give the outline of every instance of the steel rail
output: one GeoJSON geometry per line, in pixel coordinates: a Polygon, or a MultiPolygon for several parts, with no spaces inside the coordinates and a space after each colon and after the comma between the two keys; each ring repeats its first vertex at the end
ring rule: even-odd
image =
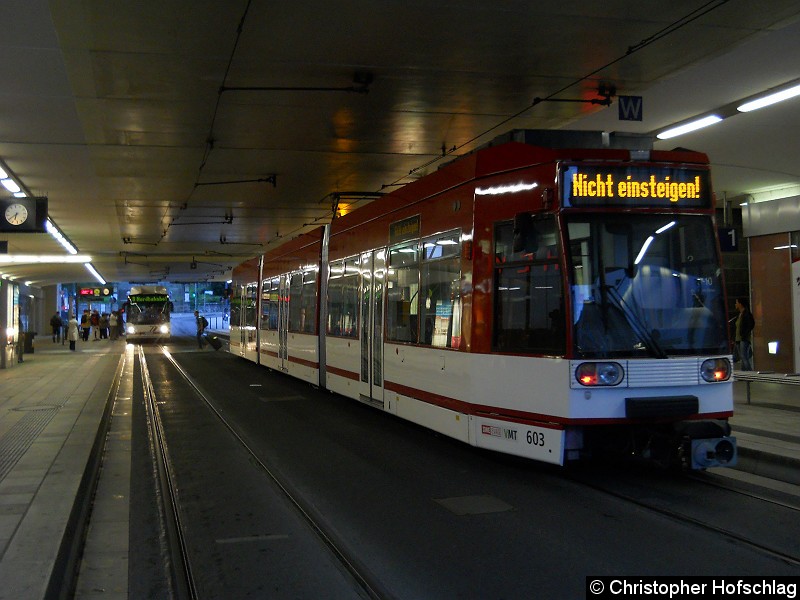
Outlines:
{"type": "Polygon", "coordinates": [[[171,596],[179,600],[198,598],[197,591],[191,566],[180,513],[180,507],[174,476],[170,464],[165,433],[157,405],[157,397],[150,377],[143,346],[138,346],[138,355],[144,392],[144,402],[148,418],[148,426],[152,456],[157,478],[158,495],[161,500],[161,512],[171,560],[172,592],[171,596]]]}
{"type": "Polygon", "coordinates": [[[162,352],[188,384],[193,388],[198,396],[237,440],[250,456],[256,465],[271,479],[287,500],[297,511],[349,574],[355,582],[368,597],[377,600],[381,600],[393,597],[390,593],[382,590],[378,582],[357,565],[357,561],[346,553],[326,530],[320,519],[315,518],[308,507],[297,497],[269,466],[265,464],[254,450],[210,400],[208,396],[194,380],[177,362],[166,348],[162,346],[162,352]]]}
{"type": "Polygon", "coordinates": [[[678,511],[654,505],[623,492],[613,490],[601,485],[573,475],[570,480],[580,485],[587,487],[596,491],[630,503],[636,506],[679,522],[688,524],[702,530],[722,535],[726,538],[737,542],[793,565],[800,566],[800,556],[791,554],[778,549],[772,548],[728,529],[707,523],[701,520],[678,511]]]}

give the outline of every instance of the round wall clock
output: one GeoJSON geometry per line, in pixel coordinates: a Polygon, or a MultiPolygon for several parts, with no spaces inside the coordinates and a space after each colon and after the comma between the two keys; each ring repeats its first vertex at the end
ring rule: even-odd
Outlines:
{"type": "Polygon", "coordinates": [[[15,203],[8,206],[5,211],[5,218],[8,223],[12,225],[22,225],[28,218],[28,210],[23,204],[15,203]]]}

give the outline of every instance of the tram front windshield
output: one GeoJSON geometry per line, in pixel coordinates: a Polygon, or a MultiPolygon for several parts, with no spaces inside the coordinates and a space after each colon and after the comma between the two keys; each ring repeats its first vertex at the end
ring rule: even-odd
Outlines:
{"type": "Polygon", "coordinates": [[[129,324],[151,325],[164,323],[169,321],[170,307],[170,302],[168,297],[162,296],[147,295],[149,296],[130,296],[129,300],[126,319],[129,324]]]}
{"type": "Polygon", "coordinates": [[[721,269],[717,253],[713,223],[708,215],[620,214],[619,213],[567,215],[566,231],[570,253],[573,337],[577,356],[586,358],[635,357],[664,358],[671,355],[728,354],[728,346],[721,269]]]}

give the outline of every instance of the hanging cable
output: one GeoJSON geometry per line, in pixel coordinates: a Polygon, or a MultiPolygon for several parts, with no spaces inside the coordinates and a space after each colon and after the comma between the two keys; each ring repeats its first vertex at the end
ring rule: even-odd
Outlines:
{"type": "Polygon", "coordinates": [[[493,126],[421,165],[413,169],[407,174],[384,186],[395,185],[412,174],[428,167],[474,142],[484,136],[511,121],[518,118],[532,108],[542,102],[552,99],[556,96],[588,79],[639,51],[677,31],[692,22],[729,2],[731,0],[711,0],[702,6],[634,45],[628,47],[625,53],[571,82],[554,91],[545,97],[535,98],[532,103],[515,113],[497,123],[493,126]]]}

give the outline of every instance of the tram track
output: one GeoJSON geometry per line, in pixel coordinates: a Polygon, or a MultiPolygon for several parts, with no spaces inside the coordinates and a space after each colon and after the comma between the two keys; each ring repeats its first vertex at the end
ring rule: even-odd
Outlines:
{"type": "MultiPolygon", "coordinates": [[[[335,536],[325,522],[291,487],[275,470],[265,463],[240,434],[237,429],[214,404],[210,397],[176,360],[165,346],[160,346],[158,350],[205,406],[234,438],[241,449],[245,451],[251,464],[270,480],[299,517],[333,556],[343,571],[348,574],[359,596],[374,599],[392,598],[359,562],[358,559],[337,542],[335,536]]],[[[176,557],[179,575],[175,577],[177,586],[182,588],[181,593],[189,594],[178,598],[198,598],[180,514],[181,510],[174,478],[171,473],[167,441],[159,413],[157,396],[147,371],[145,354],[140,350],[140,356],[147,404],[152,412],[149,420],[153,425],[154,450],[158,456],[155,460],[159,463],[160,480],[165,491],[161,496],[164,500],[170,544],[176,557]]]]}
{"type": "Polygon", "coordinates": [[[200,353],[170,345],[171,359],[157,346],[147,348],[149,369],[158,396],[154,400],[168,435],[195,570],[199,571],[201,597],[294,597],[298,594],[269,594],[275,580],[288,587],[292,573],[311,587],[320,563],[307,559],[306,547],[314,546],[338,572],[341,593],[308,594],[304,597],[433,597],[444,588],[470,596],[466,575],[485,569],[484,583],[504,593],[549,590],[548,597],[573,597],[584,589],[581,572],[618,573],[620,569],[683,573],[705,568],[711,572],[782,573],[798,571],[793,541],[799,532],[784,508],[648,469],[587,470],[588,481],[618,494],[601,494],[570,480],[569,473],[470,449],[318,390],[302,382],[213,353],[200,353]],[[307,522],[309,516],[370,587],[367,591],[307,522]],[[553,548],[548,555],[537,554],[531,540],[547,540],[553,548]],[[589,558],[576,572],[564,555],[589,558]],[[739,526],[751,518],[764,534],[739,526]],[[756,543],[737,543],[719,529],[756,543]],[[559,572],[558,584],[543,574],[559,572]],[[608,549],[608,539],[618,539],[618,547],[608,549]],[[539,568],[529,570],[532,555],[539,568]]]}
{"type": "MultiPolygon", "coordinates": [[[[748,498],[757,500],[790,510],[796,513],[800,513],[800,488],[799,486],[797,496],[786,494],[780,494],[786,499],[778,499],[765,492],[757,492],[739,487],[713,473],[701,472],[703,473],[687,473],[686,477],[692,480],[714,488],[726,490],[748,498]]],[[[774,490],[771,494],[775,495],[774,490]]]]}
{"type": "MultiPolygon", "coordinates": [[[[689,514],[695,506],[672,508],[646,499],[652,496],[652,488],[634,487],[634,492],[622,490],[626,483],[623,478],[615,479],[616,487],[612,487],[607,481],[598,481],[597,473],[587,474],[572,473],[569,477],[573,482],[608,496],[618,499],[635,506],[694,528],[706,531],[778,559],[792,566],[800,566],[800,552],[780,548],[736,530],[740,524],[733,522],[728,527],[716,523],[708,516],[689,514]]],[[[677,478],[678,483],[690,481],[694,484],[700,484],[755,501],[769,504],[789,512],[792,520],[800,510],[800,506],[791,503],[778,501],[765,495],[746,491],[692,474],[677,478]]],[[[708,502],[707,495],[695,495],[700,500],[708,502]]]]}
{"type": "Polygon", "coordinates": [[[186,542],[174,473],[171,468],[166,436],[157,405],[158,401],[148,368],[144,348],[139,345],[138,352],[144,396],[144,403],[147,416],[149,442],[158,491],[157,495],[161,501],[161,512],[162,524],[166,537],[171,569],[168,570],[172,576],[169,582],[171,586],[171,597],[181,600],[198,598],[197,589],[186,542]]]}

